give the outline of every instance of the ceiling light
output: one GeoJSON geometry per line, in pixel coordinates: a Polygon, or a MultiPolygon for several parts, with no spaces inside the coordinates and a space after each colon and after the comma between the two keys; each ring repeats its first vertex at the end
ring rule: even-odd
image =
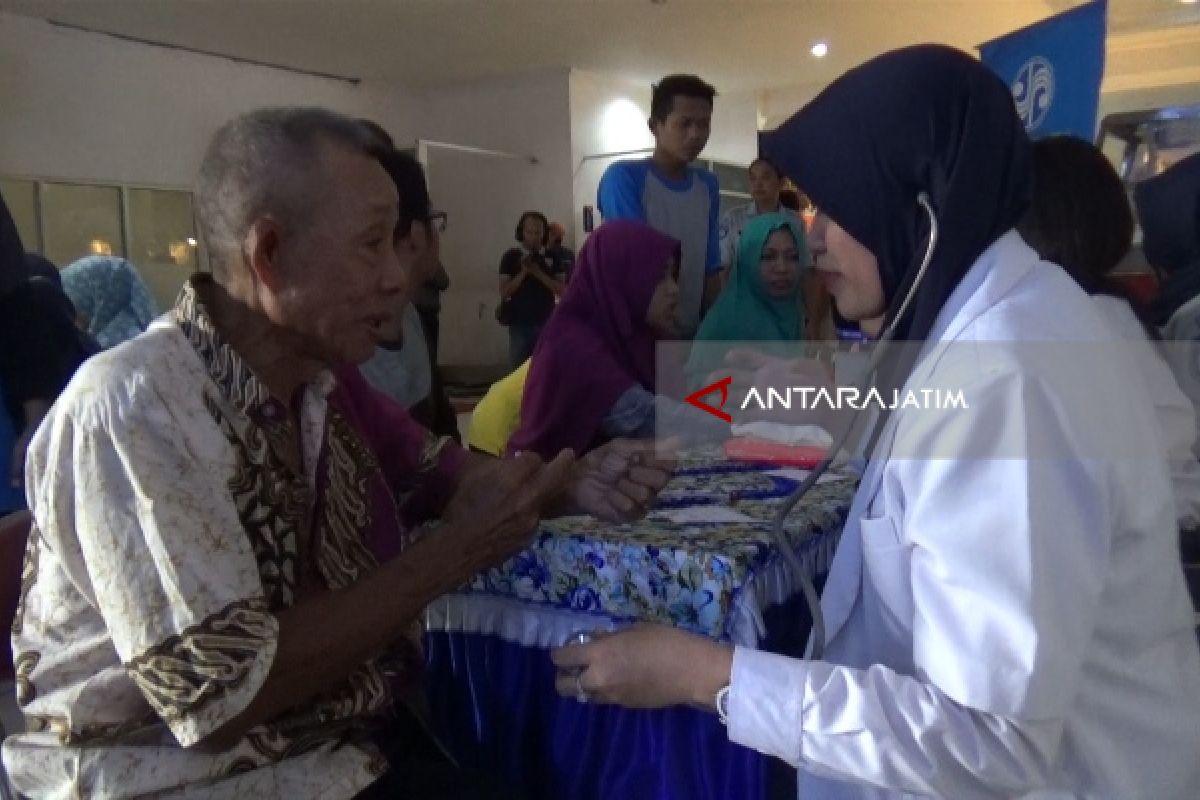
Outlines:
{"type": "Polygon", "coordinates": [[[826,56],[829,48],[826,42],[818,42],[812,46],[810,51],[813,56],[817,58],[822,58],[826,56]]]}

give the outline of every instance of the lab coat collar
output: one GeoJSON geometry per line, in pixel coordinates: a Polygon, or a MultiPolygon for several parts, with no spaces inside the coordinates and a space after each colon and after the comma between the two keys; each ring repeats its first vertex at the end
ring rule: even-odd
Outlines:
{"type": "MultiPolygon", "coordinates": [[[[977,260],[952,294],[939,314],[912,374],[918,375],[935,363],[938,344],[954,341],[982,314],[993,307],[1040,262],[1039,257],[1015,231],[1009,231],[994,242],[977,260]]],[[[832,641],[848,619],[860,592],[862,576],[861,520],[868,514],[881,485],[885,465],[890,455],[898,418],[901,411],[889,418],[855,495],[822,598],[822,609],[825,616],[826,642],[832,641]]]]}

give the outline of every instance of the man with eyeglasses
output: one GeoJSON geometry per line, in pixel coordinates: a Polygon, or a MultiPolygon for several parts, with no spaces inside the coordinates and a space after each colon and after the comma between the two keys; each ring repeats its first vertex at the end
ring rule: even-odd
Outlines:
{"type": "MultiPolygon", "coordinates": [[[[424,282],[417,286],[414,292],[412,303],[419,313],[433,364],[438,364],[439,315],[441,308],[441,293],[449,289],[450,281],[447,271],[439,258],[431,259],[430,272],[425,278],[424,282]]],[[[430,231],[440,235],[446,232],[448,221],[448,215],[446,211],[429,210],[427,224],[430,231]]]]}
{"type": "MultiPolygon", "coordinates": [[[[447,230],[448,215],[445,211],[429,210],[426,225],[426,241],[432,243],[431,254],[422,260],[428,267],[420,271],[424,277],[424,282],[417,285],[412,298],[412,306],[419,319],[427,351],[431,374],[431,389],[426,401],[414,408],[414,417],[427,422],[427,426],[437,434],[449,436],[459,443],[461,439],[457,424],[457,415],[449,401],[442,381],[438,360],[440,328],[441,294],[450,288],[449,275],[440,258],[440,235],[447,230]]],[[[424,184],[423,172],[420,172],[421,183],[424,184]]],[[[402,208],[407,204],[402,200],[402,208]]]]}
{"type": "Polygon", "coordinates": [[[414,157],[391,146],[389,139],[380,163],[396,185],[399,198],[399,215],[395,237],[399,255],[408,268],[410,291],[394,309],[395,315],[381,326],[379,343],[374,356],[359,368],[373,387],[403,405],[417,422],[438,435],[461,441],[456,415],[445,393],[437,363],[437,345],[439,329],[440,292],[449,287],[449,278],[440,260],[440,234],[446,230],[448,214],[432,209],[423,168],[414,157]]]}

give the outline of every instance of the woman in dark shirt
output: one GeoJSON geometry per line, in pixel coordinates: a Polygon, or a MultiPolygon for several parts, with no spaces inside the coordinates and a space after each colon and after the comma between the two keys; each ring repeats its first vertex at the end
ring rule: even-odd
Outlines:
{"type": "Polygon", "coordinates": [[[549,226],[546,218],[541,212],[529,211],[522,214],[514,234],[521,246],[509,249],[501,259],[499,286],[501,298],[501,321],[509,327],[511,365],[515,368],[521,364],[531,355],[541,330],[554,308],[557,299],[565,289],[564,277],[556,263],[546,255],[545,248],[549,240],[549,226]]]}

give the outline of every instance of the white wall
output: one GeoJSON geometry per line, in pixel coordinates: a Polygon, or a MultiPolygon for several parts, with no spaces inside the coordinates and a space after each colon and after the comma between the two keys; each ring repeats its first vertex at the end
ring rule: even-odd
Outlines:
{"type": "MultiPolygon", "coordinates": [[[[399,137],[412,137],[420,114],[416,99],[397,89],[314,77],[54,26],[40,20],[0,12],[0,171],[3,175],[190,189],[209,139],[220,125],[240,113],[261,106],[320,105],[354,115],[377,119],[399,137]]],[[[140,263],[139,267],[161,306],[169,303],[187,276],[187,270],[163,263],[140,263]]]]}
{"type": "Polygon", "coordinates": [[[716,160],[749,165],[758,155],[758,143],[757,139],[759,100],[756,92],[718,94],[715,102],[711,138],[702,156],[716,160]]]}
{"type": "Polygon", "coordinates": [[[760,94],[760,111],[763,130],[771,130],[777,127],[814,98],[828,84],[814,83],[766,90],[760,94]]]}
{"type": "MultiPolygon", "coordinates": [[[[216,128],[234,115],[256,107],[298,104],[318,105],[380,121],[402,145],[417,138],[533,156],[537,163],[467,154],[437,147],[427,149],[433,203],[451,213],[442,253],[453,282],[444,299],[440,361],[450,365],[499,365],[507,361],[507,333],[493,318],[498,297],[497,266],[521,210],[538,209],[567,226],[569,244],[582,243],[581,209],[593,201],[603,163],[576,173],[584,154],[653,144],[645,123],[649,110],[649,86],[606,75],[560,70],[475,82],[418,93],[379,83],[351,84],[54,26],[44,21],[0,12],[0,175],[187,188],[192,185],[205,146],[216,128]]],[[[741,163],[752,160],[756,152],[757,103],[753,95],[719,95],[707,157],[741,163]]]]}
{"type": "Polygon", "coordinates": [[[494,320],[497,266],[520,211],[530,208],[566,222],[572,212],[569,104],[567,70],[445,88],[424,95],[385,84],[364,82],[357,85],[58,27],[44,21],[0,12],[0,175],[190,188],[209,138],[221,124],[241,112],[261,106],[315,105],[377,120],[402,144],[420,138],[533,155],[538,164],[461,155],[435,147],[429,149],[431,187],[435,203],[452,213],[444,249],[453,287],[445,296],[442,342],[443,363],[475,365],[506,362],[507,335],[494,320]]]}
{"type": "Polygon", "coordinates": [[[43,21],[0,12],[0,174],[184,187],[192,184],[208,139],[221,124],[237,114],[256,107],[303,104],[324,106],[353,115],[374,117],[401,139],[414,136],[419,112],[415,98],[395,88],[318,78],[53,26],[43,21]]]}
{"type": "MultiPolygon", "coordinates": [[[[613,76],[573,69],[570,74],[571,186],[573,201],[572,225],[567,225],[575,250],[579,248],[585,238],[582,213],[585,206],[595,206],[598,184],[604,169],[618,157],[596,157],[603,154],[652,148],[655,143],[647,125],[650,105],[650,90],[645,84],[613,76]]],[[[594,222],[600,222],[597,210],[594,222]]]]}
{"type": "Polygon", "coordinates": [[[423,116],[418,127],[421,138],[534,158],[510,158],[468,153],[435,146],[428,147],[428,173],[433,204],[449,213],[449,228],[442,241],[443,260],[451,279],[451,287],[443,296],[442,329],[439,359],[444,365],[499,365],[507,363],[508,331],[495,321],[494,312],[499,299],[498,266],[503,252],[516,244],[513,235],[519,215],[526,210],[540,210],[552,220],[568,221],[572,203],[569,178],[571,166],[568,77],[566,69],[436,89],[422,99],[423,116]]]}

